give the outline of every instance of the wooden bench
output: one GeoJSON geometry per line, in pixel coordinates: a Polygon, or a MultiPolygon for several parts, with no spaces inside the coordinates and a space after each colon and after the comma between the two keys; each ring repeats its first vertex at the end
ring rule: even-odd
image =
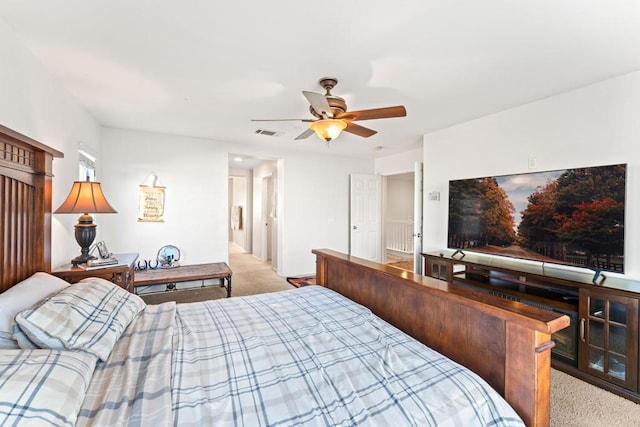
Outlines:
{"type": "Polygon", "coordinates": [[[173,284],[183,282],[195,281],[213,279],[221,279],[221,285],[226,287],[227,293],[227,297],[231,297],[231,280],[232,272],[228,265],[223,261],[218,263],[211,263],[191,265],[187,265],[171,268],[167,268],[149,269],[136,272],[134,278],[134,292],[137,287],[164,284],[173,284]]]}

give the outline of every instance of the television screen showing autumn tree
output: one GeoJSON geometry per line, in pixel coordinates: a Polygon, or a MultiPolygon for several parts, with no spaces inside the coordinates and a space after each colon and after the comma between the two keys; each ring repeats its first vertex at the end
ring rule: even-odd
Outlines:
{"type": "Polygon", "coordinates": [[[620,272],[624,272],[624,225],[626,164],[543,172],[450,181],[449,196],[448,248],[471,251],[620,272]]]}

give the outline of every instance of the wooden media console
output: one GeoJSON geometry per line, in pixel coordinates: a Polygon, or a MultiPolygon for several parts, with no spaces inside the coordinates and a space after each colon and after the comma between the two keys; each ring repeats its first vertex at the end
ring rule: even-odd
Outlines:
{"type": "Polygon", "coordinates": [[[439,252],[422,254],[425,261],[424,270],[426,275],[459,287],[567,315],[570,319],[569,327],[556,332],[551,336],[556,344],[552,351],[552,366],[576,377],[640,403],[640,317],[640,283],[614,274],[538,261],[526,261],[510,258],[472,253],[453,255],[451,249],[439,252]]]}

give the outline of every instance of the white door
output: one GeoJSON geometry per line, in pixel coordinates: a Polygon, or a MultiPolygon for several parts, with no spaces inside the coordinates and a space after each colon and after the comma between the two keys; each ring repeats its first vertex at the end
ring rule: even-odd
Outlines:
{"type": "Polygon", "coordinates": [[[422,228],[423,224],[423,164],[420,162],[416,162],[414,170],[414,231],[413,235],[414,251],[414,272],[422,275],[423,263],[422,255],[423,236],[423,232],[422,228]]]}
{"type": "Polygon", "coordinates": [[[354,174],[350,175],[350,255],[381,263],[381,250],[382,245],[381,232],[381,181],[380,176],[375,175],[354,174]]]}

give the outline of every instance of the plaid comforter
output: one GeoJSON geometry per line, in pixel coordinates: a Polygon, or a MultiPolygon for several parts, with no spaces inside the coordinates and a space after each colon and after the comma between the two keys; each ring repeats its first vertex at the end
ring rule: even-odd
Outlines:
{"type": "Polygon", "coordinates": [[[171,410],[171,370],[172,344],[176,304],[172,302],[156,306],[150,305],[137,317],[120,338],[106,361],[97,363],[96,368],[86,393],[76,426],[152,426],[157,427],[173,425],[171,410]]]}
{"type": "Polygon", "coordinates": [[[355,425],[396,426],[523,426],[522,422],[504,400],[475,374],[426,347],[375,316],[367,309],[323,287],[310,286],[290,291],[189,304],[150,306],[127,331],[106,363],[99,363],[80,415],[79,425],[120,425],[231,426],[351,426],[355,425]]]}

